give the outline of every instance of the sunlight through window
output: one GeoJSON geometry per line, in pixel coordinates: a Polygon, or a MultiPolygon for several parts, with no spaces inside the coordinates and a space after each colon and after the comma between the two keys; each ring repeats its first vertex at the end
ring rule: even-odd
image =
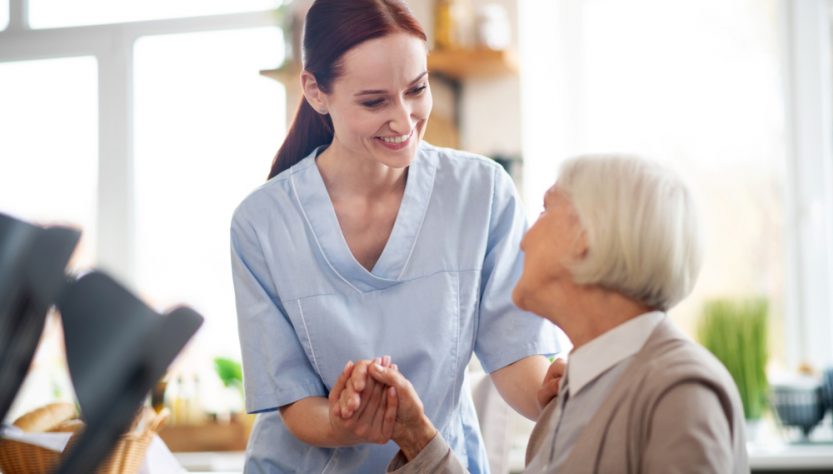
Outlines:
{"type": "MultiPolygon", "coordinates": [[[[772,334],[783,334],[785,224],[784,183],[787,150],[776,1],[712,0],[689,2],[682,0],[585,0],[542,14],[537,6],[528,10],[522,27],[550,35],[528,41],[524,57],[535,70],[525,78],[529,100],[525,119],[530,137],[526,152],[530,203],[537,206],[544,191],[555,177],[557,162],[575,154],[599,152],[634,152],[671,163],[694,186],[700,200],[707,237],[707,258],[694,293],[671,313],[692,334],[704,300],[717,297],[765,296],[771,302],[772,334]]],[[[773,361],[784,357],[783,338],[772,336],[773,361]]]]}
{"type": "Polygon", "coordinates": [[[258,70],[275,67],[283,58],[280,30],[270,28],[146,37],[138,41],[135,48],[135,138],[136,268],[138,289],[149,301],[162,307],[185,300],[207,318],[199,337],[211,342],[204,349],[235,356],[239,353],[229,259],[229,227],[233,210],[244,197],[265,180],[273,157],[283,137],[284,123],[284,92],[277,82],[258,75],[258,70]]]}
{"type": "Polygon", "coordinates": [[[95,254],[98,157],[97,63],[92,57],[69,58],[0,63],[0,158],[0,211],[30,221],[46,224],[54,223],[71,225],[83,229],[82,240],[71,265],[92,266],[95,254]]]}
{"type": "Polygon", "coordinates": [[[8,0],[0,0],[0,30],[4,30],[8,27],[9,19],[9,5],[8,0]]]}

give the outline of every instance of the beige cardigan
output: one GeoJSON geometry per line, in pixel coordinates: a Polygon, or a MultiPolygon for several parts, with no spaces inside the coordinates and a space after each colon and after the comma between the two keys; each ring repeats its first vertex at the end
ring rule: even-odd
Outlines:
{"type": "MultiPolygon", "coordinates": [[[[666,318],[660,323],[623,373],[619,382],[578,437],[562,470],[567,473],[650,473],[654,472],[749,473],[745,441],[743,410],[736,387],[723,365],[707,351],[687,338],[666,318]]],[[[399,473],[433,472],[463,473],[465,469],[439,434],[418,456],[406,464],[401,452],[389,464],[388,471],[399,473]]],[[[559,402],[557,398],[548,404],[531,435],[527,450],[527,465],[540,456],[550,456],[555,409],[559,402]]]]}

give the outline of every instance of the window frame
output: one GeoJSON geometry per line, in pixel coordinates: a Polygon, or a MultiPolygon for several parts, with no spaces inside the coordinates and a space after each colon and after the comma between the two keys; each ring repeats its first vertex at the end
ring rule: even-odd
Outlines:
{"type": "Polygon", "coordinates": [[[787,260],[785,332],[788,363],[792,369],[805,362],[820,369],[833,362],[833,292],[833,173],[833,139],[829,136],[833,130],[833,80],[833,31],[831,27],[833,4],[832,0],[781,0],[779,16],[782,20],[782,35],[788,153],[786,188],[787,223],[786,228],[787,260]]]}
{"type": "Polygon", "coordinates": [[[96,263],[98,267],[111,273],[122,281],[132,286],[136,284],[134,245],[135,229],[133,174],[133,132],[134,128],[133,105],[134,94],[133,73],[133,54],[135,41],[146,36],[270,27],[280,27],[275,9],[268,10],[207,16],[164,19],[110,24],[44,29],[30,29],[27,23],[27,0],[9,0],[9,24],[7,29],[0,32],[0,62],[20,61],[79,56],[93,56],[98,64],[98,167],[96,263]]]}

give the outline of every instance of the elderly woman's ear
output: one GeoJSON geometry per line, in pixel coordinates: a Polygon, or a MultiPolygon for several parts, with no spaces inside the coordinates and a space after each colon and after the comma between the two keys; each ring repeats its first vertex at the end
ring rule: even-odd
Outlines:
{"type": "Polygon", "coordinates": [[[574,263],[582,260],[587,256],[589,249],[589,245],[587,232],[582,225],[581,221],[576,210],[571,203],[569,213],[570,229],[573,234],[572,247],[569,256],[574,263]]]}
{"type": "Polygon", "coordinates": [[[578,225],[579,230],[575,240],[573,248],[573,258],[575,261],[579,261],[583,259],[587,256],[589,250],[587,232],[580,228],[580,221],[578,225]]]}

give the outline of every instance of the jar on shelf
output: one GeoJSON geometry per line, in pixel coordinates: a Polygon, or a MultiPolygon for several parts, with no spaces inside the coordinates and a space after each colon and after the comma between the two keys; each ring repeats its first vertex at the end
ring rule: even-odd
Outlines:
{"type": "Polygon", "coordinates": [[[472,47],[474,42],[473,38],[472,9],[470,0],[435,0],[434,7],[434,48],[440,50],[467,48],[472,47]]]}
{"type": "Polygon", "coordinates": [[[511,41],[511,31],[510,24],[506,10],[502,5],[492,3],[479,6],[477,10],[476,19],[476,34],[477,46],[481,48],[496,50],[505,50],[509,48],[511,41]]]}

